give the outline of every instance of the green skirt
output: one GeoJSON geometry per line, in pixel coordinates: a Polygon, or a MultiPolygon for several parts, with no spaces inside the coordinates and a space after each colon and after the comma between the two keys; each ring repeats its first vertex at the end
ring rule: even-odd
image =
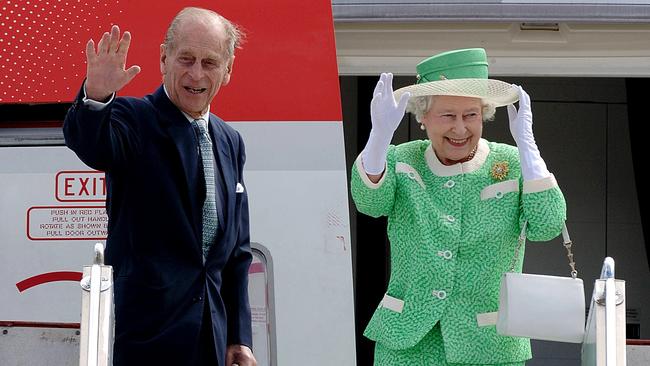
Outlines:
{"type": "Polygon", "coordinates": [[[376,343],[374,365],[377,366],[401,366],[406,365],[447,366],[524,366],[525,362],[490,364],[468,364],[448,363],[446,359],[442,335],[439,324],[436,324],[428,334],[417,344],[411,348],[400,350],[395,350],[384,347],[380,343],[376,343]]]}

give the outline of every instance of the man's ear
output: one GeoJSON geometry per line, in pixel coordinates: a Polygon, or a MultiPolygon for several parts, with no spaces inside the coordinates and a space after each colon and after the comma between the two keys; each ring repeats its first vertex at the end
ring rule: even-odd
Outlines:
{"type": "Polygon", "coordinates": [[[166,72],[166,67],[165,69],[167,55],[166,54],[166,46],[163,44],[161,44],[160,47],[160,70],[162,75],[164,75],[166,72]]]}
{"type": "Polygon", "coordinates": [[[233,68],[233,67],[235,56],[233,55],[230,60],[227,67],[226,72],[226,73],[222,82],[221,85],[224,86],[228,84],[230,80],[233,68]]]}

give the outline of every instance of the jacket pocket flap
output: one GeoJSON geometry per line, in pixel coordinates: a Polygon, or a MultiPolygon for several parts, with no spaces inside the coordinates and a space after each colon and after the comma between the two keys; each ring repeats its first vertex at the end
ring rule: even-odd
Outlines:
{"type": "Polygon", "coordinates": [[[382,300],[380,305],[384,308],[394,311],[394,312],[401,313],[403,309],[404,305],[404,301],[400,299],[391,296],[387,294],[385,294],[382,300]]]}
{"type": "Polygon", "coordinates": [[[417,170],[408,164],[400,162],[397,162],[395,168],[396,173],[403,173],[407,175],[410,179],[414,180],[423,188],[425,188],[425,185],[417,170]]]}
{"type": "Polygon", "coordinates": [[[490,185],[486,187],[481,191],[480,196],[481,200],[486,200],[491,198],[495,198],[499,199],[503,197],[506,193],[519,191],[519,181],[515,179],[505,181],[490,185]]]}

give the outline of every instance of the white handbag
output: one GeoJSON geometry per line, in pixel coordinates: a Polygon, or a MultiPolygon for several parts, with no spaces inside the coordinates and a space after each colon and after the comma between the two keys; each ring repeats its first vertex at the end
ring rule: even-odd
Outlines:
{"type": "Polygon", "coordinates": [[[577,273],[571,249],[572,244],[565,224],[562,231],[563,238],[571,270],[571,277],[567,277],[514,273],[514,267],[526,238],[526,223],[524,223],[511,267],[509,272],[504,273],[501,280],[500,297],[496,329],[499,334],[507,336],[527,337],[533,339],[572,343],[582,343],[585,324],[585,301],[583,281],[577,277],[577,273]]]}

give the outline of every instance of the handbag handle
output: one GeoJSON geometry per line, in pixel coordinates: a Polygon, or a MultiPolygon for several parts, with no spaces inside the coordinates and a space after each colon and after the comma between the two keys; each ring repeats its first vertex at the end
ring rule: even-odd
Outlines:
{"type": "MultiPolygon", "coordinates": [[[[567,251],[567,256],[570,268],[571,268],[571,277],[575,279],[577,278],[578,272],[576,269],[576,264],[574,260],[574,256],[572,252],[572,242],[569,236],[568,230],[565,222],[562,229],[563,245],[567,251]]],[[[524,221],[521,232],[519,236],[518,242],[513,259],[510,266],[510,272],[514,272],[514,267],[519,257],[519,253],[526,239],[526,233],[527,221],[524,221]]]]}

